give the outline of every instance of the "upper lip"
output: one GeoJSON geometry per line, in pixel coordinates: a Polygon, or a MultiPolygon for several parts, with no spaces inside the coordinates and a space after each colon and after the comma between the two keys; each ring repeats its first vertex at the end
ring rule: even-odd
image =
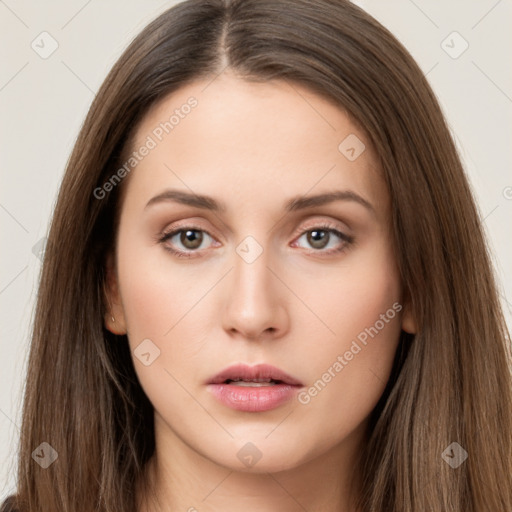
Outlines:
{"type": "Polygon", "coordinates": [[[247,380],[260,379],[271,379],[275,381],[280,381],[286,384],[297,386],[302,386],[302,383],[282,370],[271,365],[265,364],[259,364],[254,366],[250,366],[246,364],[241,363],[239,364],[235,364],[226,368],[217,374],[208,381],[208,384],[218,384],[223,383],[228,380],[243,379],[247,380]]]}

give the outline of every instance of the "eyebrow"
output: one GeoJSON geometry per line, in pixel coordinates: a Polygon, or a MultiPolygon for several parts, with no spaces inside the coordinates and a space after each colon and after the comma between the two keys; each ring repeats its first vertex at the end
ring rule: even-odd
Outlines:
{"type": "MultiPolygon", "coordinates": [[[[285,204],[285,210],[289,212],[312,208],[328,204],[337,201],[350,201],[355,202],[363,206],[372,213],[376,213],[375,209],[371,203],[353,191],[347,190],[341,190],[310,196],[300,196],[288,200],[285,204]]],[[[168,189],[150,199],[144,209],[156,204],[164,202],[174,202],[202,209],[218,212],[222,212],[226,211],[226,207],[224,203],[219,202],[211,197],[187,192],[174,189],[168,189]]]]}
{"type": "Polygon", "coordinates": [[[149,200],[144,209],[146,209],[152,205],[164,202],[174,202],[198,208],[215,211],[225,211],[225,206],[208,196],[204,195],[200,195],[183,191],[168,189],[149,200]]]}

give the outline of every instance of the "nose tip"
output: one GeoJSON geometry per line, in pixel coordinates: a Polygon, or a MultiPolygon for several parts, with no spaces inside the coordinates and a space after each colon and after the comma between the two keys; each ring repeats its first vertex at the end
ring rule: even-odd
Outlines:
{"type": "Polygon", "coordinates": [[[283,332],[287,326],[287,314],[278,286],[279,282],[267,266],[268,262],[263,250],[254,258],[257,248],[251,240],[247,240],[241,248],[247,250],[241,256],[237,254],[229,281],[227,303],[225,308],[223,321],[225,330],[232,334],[238,333],[247,339],[254,340],[276,335],[283,332]]]}

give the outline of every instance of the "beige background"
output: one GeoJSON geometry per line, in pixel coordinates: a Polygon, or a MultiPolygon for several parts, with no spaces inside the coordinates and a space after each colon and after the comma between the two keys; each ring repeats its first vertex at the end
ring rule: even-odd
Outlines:
{"type": "MultiPolygon", "coordinates": [[[[23,0],[0,0],[0,180],[0,240],[2,251],[0,270],[0,462],[0,500],[14,489],[15,455],[19,432],[22,393],[31,321],[40,266],[34,247],[45,234],[60,181],[77,133],[96,91],[110,68],[133,37],[152,19],[175,2],[151,0],[87,0],[31,2],[23,0]],[[53,45],[59,45],[45,60],[38,54],[50,51],[53,45]]],[[[508,321],[512,326],[512,246],[510,234],[512,222],[512,122],[512,70],[510,64],[512,0],[447,1],[421,0],[362,0],[356,2],[387,26],[410,51],[427,75],[450,123],[475,192],[495,256],[496,270],[502,286],[502,298],[508,321]]]]}

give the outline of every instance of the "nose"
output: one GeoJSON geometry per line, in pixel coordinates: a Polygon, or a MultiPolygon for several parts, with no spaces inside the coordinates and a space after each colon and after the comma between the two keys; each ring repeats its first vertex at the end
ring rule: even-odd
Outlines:
{"type": "Polygon", "coordinates": [[[244,338],[252,340],[273,339],[281,336],[289,329],[289,319],[284,286],[276,276],[276,269],[269,267],[269,260],[266,250],[255,261],[249,262],[238,254],[234,254],[234,267],[228,278],[229,282],[223,317],[223,329],[232,336],[237,334],[244,338]]]}

